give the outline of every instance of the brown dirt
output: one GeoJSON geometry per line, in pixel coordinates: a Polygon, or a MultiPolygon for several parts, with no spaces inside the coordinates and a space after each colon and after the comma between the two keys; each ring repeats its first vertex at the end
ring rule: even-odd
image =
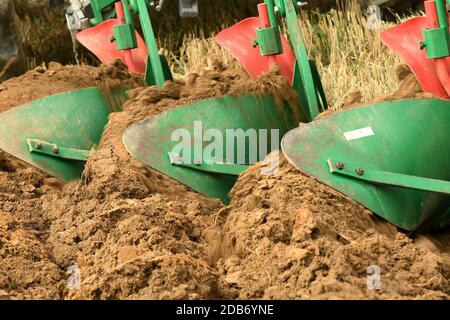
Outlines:
{"type": "MultiPolygon", "coordinates": [[[[450,272],[448,232],[410,238],[344,196],[300,174],[283,159],[277,175],[267,176],[259,173],[264,164],[257,164],[241,176],[231,194],[232,204],[225,207],[217,201],[208,199],[131,159],[121,143],[121,133],[131,124],[174,107],[205,98],[248,92],[283,92],[283,99],[293,99],[287,84],[274,74],[268,75],[256,82],[249,80],[242,70],[224,70],[218,63],[214,69],[166,84],[162,89],[138,87],[129,92],[130,99],[124,106],[123,111],[112,114],[99,147],[89,159],[81,181],[66,185],[0,151],[0,299],[77,299],[133,299],[278,298],[282,299],[303,298],[450,298],[449,276],[450,272]],[[371,265],[379,265],[382,273],[382,290],[372,291],[366,287],[367,269],[371,265]],[[75,265],[81,270],[81,290],[67,289],[67,269],[75,265]]],[[[112,82],[136,86],[140,80],[127,74],[120,65],[99,68],[50,66],[47,70],[36,70],[5,83],[0,93],[0,110],[4,110],[53,93],[112,82]]]]}
{"type": "Polygon", "coordinates": [[[111,65],[104,65],[98,68],[85,65],[70,65],[64,66],[55,62],[40,66],[29,72],[19,77],[0,83],[0,113],[9,109],[50,95],[78,89],[98,86],[103,87],[121,84],[127,87],[143,86],[143,80],[136,76],[128,73],[125,66],[118,61],[111,65]]]}
{"type": "MultiPolygon", "coordinates": [[[[0,294],[0,298],[63,298],[66,279],[64,270],[54,262],[53,253],[48,250],[46,240],[48,236],[48,230],[52,222],[48,220],[43,211],[43,198],[60,193],[64,185],[59,181],[20,161],[0,151],[0,294]]],[[[40,67],[20,77],[9,80],[0,84],[0,111],[4,111],[21,105],[35,99],[62,92],[86,87],[99,86],[105,88],[121,84],[131,87],[142,84],[142,80],[128,73],[125,67],[119,63],[113,65],[94,68],[87,66],[62,66],[57,63],[52,63],[47,67],[40,67]]]]}
{"type": "MultiPolygon", "coordinates": [[[[203,233],[213,222],[213,213],[223,206],[216,200],[210,200],[193,192],[186,187],[156,172],[149,170],[129,157],[121,142],[122,131],[133,123],[177,106],[206,98],[248,92],[265,93],[270,89],[285,92],[286,99],[292,99],[292,93],[281,77],[275,75],[263,77],[257,82],[252,82],[242,70],[223,70],[218,63],[215,70],[208,70],[201,74],[191,74],[184,81],[169,82],[161,89],[139,87],[129,92],[130,99],[124,106],[124,111],[112,114],[98,149],[90,158],[80,182],[65,185],[3,153],[0,161],[3,177],[0,194],[5,200],[0,208],[9,222],[5,227],[5,239],[17,230],[35,238],[40,256],[27,254],[19,265],[14,265],[15,258],[21,254],[21,250],[4,252],[6,259],[0,262],[0,271],[4,273],[4,280],[0,287],[5,298],[108,298],[116,299],[149,297],[154,298],[219,298],[232,296],[225,290],[219,290],[221,280],[216,271],[207,264],[207,244],[203,233]],[[82,270],[82,291],[67,291],[65,270],[75,264],[82,270]],[[53,282],[38,283],[47,273],[35,260],[47,261],[58,274],[52,275],[53,282]],[[32,284],[20,285],[30,273],[36,280],[32,284]]],[[[135,78],[121,73],[121,66],[93,68],[89,67],[63,67],[53,63],[48,70],[35,70],[23,76],[4,83],[2,111],[37,98],[63,91],[107,83],[119,79],[125,84],[137,82],[135,78]]]]}
{"type": "Polygon", "coordinates": [[[448,240],[448,231],[445,239],[437,239],[424,235],[416,239],[409,238],[387,222],[381,220],[352,200],[300,173],[282,158],[279,171],[273,177],[261,174],[264,164],[258,164],[243,174],[231,193],[232,204],[222,212],[223,229],[217,238],[221,241],[212,247],[210,254],[211,263],[217,262],[219,272],[229,286],[238,292],[239,298],[288,299],[402,299],[406,298],[423,299],[448,299],[450,295],[450,263],[444,243],[448,240]],[[381,290],[371,290],[367,288],[368,266],[379,266],[381,273],[381,290]]]}
{"type": "MultiPolygon", "coordinates": [[[[280,156],[280,170],[272,177],[261,173],[265,167],[263,163],[255,165],[242,175],[231,193],[232,204],[219,212],[218,225],[222,227],[216,229],[209,252],[209,262],[216,266],[229,287],[236,290],[240,299],[401,299],[450,299],[450,240],[448,229],[437,233],[409,237],[352,200],[304,175],[290,165],[284,157],[280,156]],[[369,266],[379,266],[381,274],[381,290],[371,290],[366,287],[369,266]]],[[[431,98],[423,92],[408,66],[403,65],[396,68],[400,86],[394,93],[379,98],[376,102],[403,99],[431,98]]],[[[362,94],[353,92],[348,95],[344,110],[361,105],[362,94]]],[[[329,111],[320,116],[329,115],[336,111],[329,111]]]]}
{"type": "MultiPolygon", "coordinates": [[[[263,78],[256,82],[251,81],[242,70],[223,70],[217,65],[218,70],[208,70],[201,74],[191,74],[183,81],[167,82],[162,89],[152,88],[138,88],[130,92],[130,99],[124,106],[122,112],[112,114],[98,149],[89,160],[81,183],[66,191],[59,207],[52,209],[52,219],[56,219],[51,228],[49,241],[58,251],[53,253],[59,264],[66,265],[75,261],[79,265],[86,280],[82,282],[82,291],[68,295],[72,298],[131,298],[177,299],[219,298],[234,297],[223,285],[216,270],[210,267],[207,262],[206,230],[213,224],[213,213],[223,207],[218,201],[205,198],[160,173],[147,169],[139,162],[131,159],[121,142],[123,131],[131,124],[175,107],[206,98],[250,92],[263,93],[286,85],[279,76],[268,76],[272,81],[263,78]],[[65,209],[74,205],[78,214],[76,219],[65,209]],[[72,221],[68,230],[67,221],[72,221]]],[[[284,90],[286,98],[292,98],[290,90],[284,90]]]]}

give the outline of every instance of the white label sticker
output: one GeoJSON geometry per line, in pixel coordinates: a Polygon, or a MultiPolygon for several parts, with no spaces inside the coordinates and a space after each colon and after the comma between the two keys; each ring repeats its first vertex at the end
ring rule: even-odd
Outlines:
{"type": "Polygon", "coordinates": [[[371,127],[367,127],[363,128],[347,132],[344,133],[344,135],[347,141],[355,140],[374,135],[374,133],[371,127]]]}

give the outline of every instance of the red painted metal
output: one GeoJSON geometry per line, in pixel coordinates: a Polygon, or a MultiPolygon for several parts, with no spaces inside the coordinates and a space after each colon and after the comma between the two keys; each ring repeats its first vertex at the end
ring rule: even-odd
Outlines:
{"type": "Polygon", "coordinates": [[[260,22],[260,28],[269,28],[270,26],[270,20],[269,20],[267,7],[265,3],[261,3],[256,7],[258,7],[258,11],[260,22]]]}
{"type": "Polygon", "coordinates": [[[111,38],[114,34],[113,28],[118,25],[123,24],[124,18],[123,9],[121,3],[119,2],[120,7],[117,11],[117,19],[110,19],[100,24],[77,33],[76,37],[78,42],[90,51],[103,63],[112,63],[114,60],[119,59],[126,64],[131,72],[141,74],[145,74],[148,51],[145,43],[142,37],[136,32],[138,48],[129,50],[118,50],[115,43],[111,41],[111,38]]]}
{"type": "Polygon", "coordinates": [[[283,50],[282,54],[274,56],[262,56],[258,47],[253,47],[253,42],[257,37],[256,31],[265,20],[265,18],[252,17],[242,21],[231,27],[220,32],[215,39],[217,43],[239,61],[252,77],[256,77],[266,72],[270,71],[271,61],[275,60],[275,62],[278,66],[282,75],[290,82],[292,82],[294,72],[295,56],[290,46],[285,38],[281,36],[283,50]]]}
{"type": "Polygon", "coordinates": [[[431,28],[438,28],[439,26],[439,20],[437,14],[436,4],[434,0],[430,0],[432,1],[425,1],[424,4],[426,15],[428,19],[428,27],[431,28]]]}
{"type": "Polygon", "coordinates": [[[412,70],[424,91],[446,99],[450,98],[450,57],[435,59],[430,59],[426,57],[426,50],[420,50],[420,42],[424,40],[422,30],[426,28],[435,28],[439,25],[434,1],[425,1],[426,17],[417,17],[407,21],[397,26],[382,32],[381,39],[389,48],[401,56],[412,70]]]}

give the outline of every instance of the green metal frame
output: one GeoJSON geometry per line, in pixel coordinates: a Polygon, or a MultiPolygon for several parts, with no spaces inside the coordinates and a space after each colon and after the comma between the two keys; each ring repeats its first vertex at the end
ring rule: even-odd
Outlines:
{"type": "Polygon", "coordinates": [[[419,177],[380,170],[369,168],[362,164],[355,164],[345,160],[336,160],[329,159],[328,163],[331,173],[347,177],[361,180],[373,184],[392,186],[409,189],[446,194],[446,195],[450,195],[450,182],[442,180],[419,177]]]}
{"type": "Polygon", "coordinates": [[[122,4],[124,13],[125,20],[125,24],[119,25],[114,27],[114,39],[119,50],[127,50],[137,48],[136,30],[133,21],[132,15],[130,9],[130,5],[129,0],[122,0],[122,4]]]}
{"type": "Polygon", "coordinates": [[[437,13],[439,24],[438,28],[431,29],[427,29],[423,30],[424,41],[420,45],[421,49],[425,48],[427,53],[427,57],[431,59],[441,58],[450,56],[450,38],[448,18],[448,14],[446,6],[446,3],[450,3],[449,1],[443,0],[435,0],[437,13]]]}
{"type": "Polygon", "coordinates": [[[75,148],[71,148],[65,147],[55,143],[50,142],[32,138],[27,138],[26,141],[28,145],[30,153],[36,153],[54,157],[64,159],[82,161],[86,161],[90,153],[90,150],[84,150],[75,148]]]}
{"type": "Polygon", "coordinates": [[[317,89],[318,85],[312,71],[306,47],[298,20],[298,6],[297,1],[291,0],[284,0],[284,8],[281,12],[285,11],[286,17],[286,21],[291,39],[297,62],[294,79],[299,77],[299,81],[294,81],[294,87],[299,93],[300,98],[307,101],[302,102],[308,106],[309,113],[308,117],[312,121],[315,117],[319,115],[321,109],[326,109],[326,101],[321,101],[319,93],[317,89]]]}
{"type": "Polygon", "coordinates": [[[168,152],[170,164],[188,168],[196,170],[203,171],[211,173],[221,174],[234,176],[238,176],[247,170],[250,167],[247,165],[241,165],[232,163],[228,163],[221,161],[204,161],[204,158],[203,161],[196,164],[188,163],[184,163],[182,158],[179,154],[175,154],[172,152],[168,152]]]}
{"type": "MultiPolygon", "coordinates": [[[[146,82],[151,85],[154,84],[161,88],[166,80],[172,80],[172,76],[166,60],[165,58],[159,55],[159,50],[148,11],[151,2],[147,0],[130,0],[130,7],[132,11],[139,16],[140,21],[143,33],[148,50],[148,57],[146,75],[146,82]]],[[[128,2],[128,0],[122,0],[122,2],[128,2]]]]}
{"type": "Polygon", "coordinates": [[[116,14],[115,10],[113,7],[110,11],[106,12],[105,13],[105,9],[110,7],[114,5],[114,3],[118,1],[116,0],[92,0],[91,5],[94,16],[95,17],[90,20],[91,25],[97,25],[105,21],[106,20],[113,18],[116,14]]]}
{"type": "Polygon", "coordinates": [[[134,26],[135,25],[126,23],[127,24],[119,25],[114,27],[114,39],[116,42],[117,48],[120,50],[126,50],[133,49],[137,47],[137,40],[134,26]]]}
{"type": "Polygon", "coordinates": [[[272,26],[272,27],[261,29],[257,29],[257,41],[256,39],[253,46],[259,46],[260,50],[260,53],[262,56],[275,55],[283,53],[283,49],[280,35],[278,27],[272,26]]]}
{"type": "Polygon", "coordinates": [[[268,12],[268,16],[270,24],[270,27],[266,28],[261,28],[257,29],[257,38],[252,45],[260,47],[260,53],[262,56],[275,55],[283,53],[281,38],[279,30],[279,27],[275,11],[274,12],[275,4],[273,0],[265,0],[268,12]]]}

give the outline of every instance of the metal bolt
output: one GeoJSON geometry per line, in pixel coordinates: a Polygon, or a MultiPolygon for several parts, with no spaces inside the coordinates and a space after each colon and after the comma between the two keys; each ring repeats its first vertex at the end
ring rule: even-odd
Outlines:
{"type": "Polygon", "coordinates": [[[363,168],[359,168],[355,170],[357,174],[361,176],[364,175],[365,171],[363,168]]]}
{"type": "Polygon", "coordinates": [[[195,161],[194,159],[194,164],[197,165],[201,165],[201,160],[197,159],[195,161]]]}
{"type": "Polygon", "coordinates": [[[57,154],[58,152],[59,154],[59,150],[57,146],[55,146],[52,148],[52,152],[57,154]]]}
{"type": "Polygon", "coordinates": [[[342,162],[337,162],[336,164],[336,168],[340,170],[343,170],[345,168],[345,164],[342,162]]]}
{"type": "MultiPolygon", "coordinates": [[[[159,0],[156,4],[155,8],[158,12],[162,10],[164,4],[164,0],[159,0]]],[[[155,1],[154,0],[153,5],[155,5],[155,1]]]]}
{"type": "Polygon", "coordinates": [[[426,48],[426,43],[422,41],[421,41],[419,45],[419,49],[422,50],[426,48]]]}
{"type": "Polygon", "coordinates": [[[37,144],[36,144],[35,148],[39,150],[42,149],[42,145],[39,143],[37,144]]]}

